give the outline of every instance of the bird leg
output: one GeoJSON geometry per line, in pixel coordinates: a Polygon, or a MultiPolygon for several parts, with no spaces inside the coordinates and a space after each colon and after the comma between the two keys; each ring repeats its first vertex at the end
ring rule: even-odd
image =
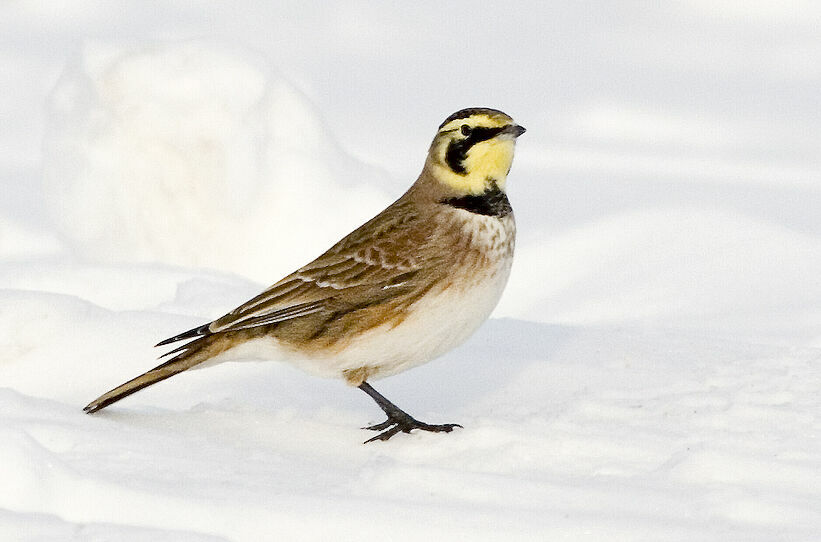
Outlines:
{"type": "Polygon", "coordinates": [[[456,427],[463,427],[458,424],[449,424],[433,425],[418,421],[406,413],[379,393],[370,385],[366,382],[362,382],[358,387],[372,398],[388,417],[385,422],[362,428],[364,429],[383,432],[372,438],[365,441],[367,443],[377,440],[387,440],[401,431],[407,433],[414,429],[435,432],[450,432],[456,427]]]}

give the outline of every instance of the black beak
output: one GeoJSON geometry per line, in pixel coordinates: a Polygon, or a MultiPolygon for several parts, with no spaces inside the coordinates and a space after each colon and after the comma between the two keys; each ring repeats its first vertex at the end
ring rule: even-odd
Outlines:
{"type": "Polygon", "coordinates": [[[516,124],[512,124],[504,128],[503,132],[511,135],[515,138],[517,138],[527,131],[525,128],[521,126],[516,124]]]}

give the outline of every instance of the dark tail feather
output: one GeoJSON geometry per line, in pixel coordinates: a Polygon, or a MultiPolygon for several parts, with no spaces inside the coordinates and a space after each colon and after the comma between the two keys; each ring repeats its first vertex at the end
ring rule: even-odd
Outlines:
{"type": "Polygon", "coordinates": [[[187,348],[173,358],[141,375],[105,393],[87,405],[83,410],[87,413],[93,413],[110,405],[142,389],[193,367],[209,358],[208,349],[208,344],[197,344],[205,339],[201,339],[185,345],[187,348]]]}
{"type": "Polygon", "coordinates": [[[206,324],[192,329],[162,341],[154,345],[157,347],[166,345],[175,342],[188,339],[193,339],[198,337],[210,335],[209,324],[206,324]]]}

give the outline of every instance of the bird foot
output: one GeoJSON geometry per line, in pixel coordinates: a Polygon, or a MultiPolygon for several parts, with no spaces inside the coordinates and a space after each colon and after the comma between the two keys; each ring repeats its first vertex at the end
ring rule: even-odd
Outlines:
{"type": "Polygon", "coordinates": [[[458,424],[441,424],[437,425],[420,422],[404,412],[389,412],[387,420],[381,423],[365,427],[363,429],[383,432],[365,441],[367,443],[379,440],[385,441],[389,439],[400,432],[409,433],[414,429],[433,432],[451,432],[455,427],[463,428],[458,424]]]}

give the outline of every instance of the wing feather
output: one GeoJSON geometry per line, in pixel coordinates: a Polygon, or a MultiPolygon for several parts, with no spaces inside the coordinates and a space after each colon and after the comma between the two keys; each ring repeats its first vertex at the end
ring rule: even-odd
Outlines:
{"type": "Polygon", "coordinates": [[[335,315],[349,307],[359,307],[371,300],[381,303],[407,293],[409,282],[418,272],[436,265],[441,259],[442,251],[430,234],[433,225],[419,216],[412,204],[404,202],[395,204],[363,226],[347,236],[318,258],[275,284],[260,294],[209,325],[208,330],[212,333],[233,331],[283,322],[322,312],[335,315]]]}
{"type": "MultiPolygon", "coordinates": [[[[258,313],[256,312],[245,314],[241,317],[233,321],[228,329],[232,331],[272,324],[316,313],[324,309],[324,300],[319,300],[290,306],[275,311],[258,313]]],[[[224,329],[218,329],[217,331],[224,331],[224,329]]]]}

